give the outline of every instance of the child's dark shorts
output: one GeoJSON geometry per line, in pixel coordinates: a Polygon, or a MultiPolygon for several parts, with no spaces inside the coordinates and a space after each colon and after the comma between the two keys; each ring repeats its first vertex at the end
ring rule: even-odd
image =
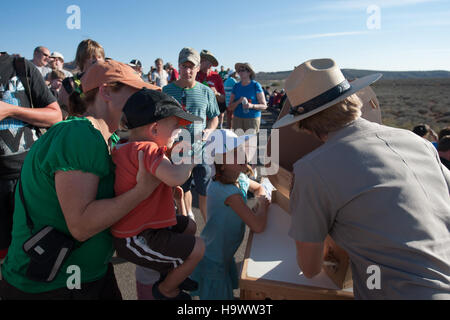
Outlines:
{"type": "Polygon", "coordinates": [[[147,229],[136,236],[128,238],[114,238],[114,244],[118,256],[125,259],[130,262],[148,268],[150,268],[162,273],[166,273],[182,265],[192,252],[194,248],[196,239],[194,235],[183,234],[187,227],[189,222],[189,217],[181,216],[177,216],[177,225],[168,228],[160,229],[147,229]]]}

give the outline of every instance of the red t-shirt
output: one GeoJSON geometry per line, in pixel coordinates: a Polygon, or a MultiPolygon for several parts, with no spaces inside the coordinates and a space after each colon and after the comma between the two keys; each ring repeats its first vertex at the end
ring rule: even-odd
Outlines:
{"type": "Polygon", "coordinates": [[[171,72],[170,73],[169,83],[174,81],[178,80],[179,76],[179,74],[177,70],[178,69],[173,68],[171,72]]]}
{"type": "Polygon", "coordinates": [[[282,98],[281,94],[277,94],[276,96],[275,94],[274,100],[274,104],[277,105],[281,103],[282,98]]]}
{"type": "MultiPolygon", "coordinates": [[[[124,217],[111,228],[111,233],[118,238],[125,238],[132,237],[137,235],[146,229],[159,229],[169,227],[176,224],[175,208],[174,204],[172,188],[162,182],[152,194],[124,217]]],[[[159,147],[156,143],[148,141],[141,141],[139,142],[132,142],[116,146],[112,151],[112,159],[116,166],[115,173],[115,194],[118,196],[132,189],[136,184],[136,177],[139,165],[138,160],[138,151],[143,150],[146,170],[155,175],[156,170],[163,159],[167,148],[165,147],[159,147]]]]}
{"type": "Polygon", "coordinates": [[[199,70],[196,77],[196,81],[206,85],[206,84],[210,87],[214,87],[220,94],[225,95],[225,93],[223,81],[219,74],[217,72],[211,71],[207,76],[207,74],[200,71],[199,70]]]}
{"type": "Polygon", "coordinates": [[[174,68],[172,70],[172,78],[169,80],[174,81],[179,80],[177,79],[181,76],[178,74],[178,70],[174,68]]]}

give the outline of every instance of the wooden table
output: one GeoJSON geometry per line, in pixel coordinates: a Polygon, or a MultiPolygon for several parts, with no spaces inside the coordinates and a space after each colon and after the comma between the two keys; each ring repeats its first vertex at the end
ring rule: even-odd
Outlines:
{"type": "Polygon", "coordinates": [[[272,203],[269,208],[267,226],[265,232],[258,234],[250,233],[248,241],[240,280],[241,300],[284,299],[288,300],[309,299],[353,299],[353,289],[349,288],[341,290],[334,283],[323,271],[313,279],[307,279],[297,265],[295,243],[288,235],[291,217],[278,204],[272,203]]]}

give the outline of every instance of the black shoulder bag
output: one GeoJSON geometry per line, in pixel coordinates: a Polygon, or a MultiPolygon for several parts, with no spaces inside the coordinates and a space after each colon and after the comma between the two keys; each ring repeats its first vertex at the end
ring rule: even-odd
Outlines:
{"type": "Polygon", "coordinates": [[[23,244],[23,249],[30,258],[30,262],[27,268],[26,276],[33,281],[44,282],[51,282],[55,279],[63,264],[74,248],[76,240],[51,226],[47,226],[45,227],[35,234],[33,234],[34,224],[27,209],[22,189],[21,178],[19,178],[19,192],[21,201],[26,215],[27,225],[33,235],[23,244]]]}

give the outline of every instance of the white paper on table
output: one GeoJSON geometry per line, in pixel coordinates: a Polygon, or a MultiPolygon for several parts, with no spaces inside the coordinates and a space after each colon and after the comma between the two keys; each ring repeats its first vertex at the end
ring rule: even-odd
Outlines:
{"type": "Polygon", "coordinates": [[[297,264],[295,241],[288,235],[291,218],[289,214],[276,204],[271,204],[269,207],[266,229],[263,233],[254,234],[247,268],[247,276],[253,278],[284,282],[294,284],[317,287],[335,290],[340,290],[323,270],[319,275],[311,279],[305,277],[297,264]]]}
{"type": "Polygon", "coordinates": [[[268,200],[271,201],[272,199],[272,193],[274,189],[275,191],[275,187],[273,186],[268,178],[263,178],[261,184],[263,187],[267,196],[268,200]]]}

